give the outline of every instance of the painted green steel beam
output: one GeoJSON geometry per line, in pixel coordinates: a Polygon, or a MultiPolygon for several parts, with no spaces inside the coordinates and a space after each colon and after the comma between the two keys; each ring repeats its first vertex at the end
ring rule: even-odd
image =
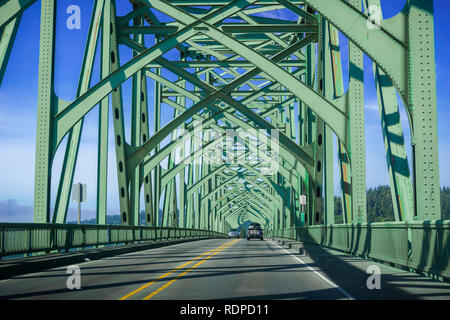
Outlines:
{"type": "MultiPolygon", "coordinates": [[[[234,177],[245,180],[246,181],[242,183],[234,181],[226,184],[229,186],[243,186],[246,191],[251,193],[258,198],[265,207],[270,207],[271,202],[276,200],[276,196],[271,194],[264,186],[260,186],[260,182],[257,181],[251,178],[244,174],[235,174],[234,177]],[[261,195],[253,190],[247,187],[247,183],[254,187],[256,189],[261,191],[265,196],[261,195]]],[[[214,202],[212,203],[216,203],[218,202],[214,202]]]]}
{"type": "MultiPolygon", "coordinates": [[[[97,179],[96,220],[97,224],[106,224],[107,206],[108,162],[108,145],[109,123],[109,98],[108,96],[101,101],[99,106],[98,141],[97,170],[97,179]]],[[[108,76],[110,72],[110,67],[109,60],[111,49],[109,35],[102,31],[101,36],[101,46],[100,75],[102,79],[108,76]]],[[[110,7],[110,1],[106,1],[103,6],[102,30],[108,30],[111,24],[110,7]]]]}
{"type": "MultiPolygon", "coordinates": [[[[291,25],[283,24],[279,25],[273,24],[245,25],[247,24],[222,24],[219,29],[227,33],[297,33],[317,33],[317,25],[291,25]]],[[[139,27],[133,26],[135,27],[122,27],[120,33],[123,34],[171,34],[177,32],[179,28],[175,26],[171,26],[163,27],[149,26],[139,27]]]]}
{"type": "MultiPolygon", "coordinates": [[[[352,219],[352,214],[351,207],[352,203],[351,198],[351,173],[350,160],[346,148],[340,139],[337,139],[338,149],[338,160],[340,176],[341,196],[343,223],[351,223],[352,219]]],[[[330,22],[329,33],[331,56],[331,64],[333,87],[333,92],[335,99],[339,97],[346,97],[344,86],[342,71],[342,67],[340,51],[339,36],[339,31],[330,22]]]]}
{"type": "MultiPolygon", "coordinates": [[[[130,144],[134,147],[139,147],[143,141],[142,140],[143,123],[142,122],[143,108],[145,108],[142,103],[144,96],[147,92],[144,93],[142,80],[145,79],[144,70],[140,70],[133,75],[132,80],[131,128],[130,144]]],[[[134,225],[140,225],[140,171],[138,166],[129,176],[130,178],[130,209],[133,215],[133,221],[134,225]]],[[[133,26],[139,28],[145,23],[142,17],[135,17],[133,20],[133,26]]],[[[145,42],[143,34],[133,34],[133,40],[143,45],[145,42]]],[[[133,57],[137,57],[137,53],[133,52],[133,57]]],[[[119,35],[121,29],[119,27],[119,35]]]]}
{"type": "MultiPolygon", "coordinates": [[[[248,116],[250,116],[252,121],[256,120],[259,125],[263,125],[269,128],[274,128],[269,123],[240,104],[236,101],[226,96],[226,94],[235,82],[225,87],[221,88],[221,92],[217,91],[212,87],[202,83],[183,70],[178,70],[177,73],[182,76],[189,79],[190,82],[200,85],[214,92],[207,98],[201,101],[187,110],[179,117],[173,120],[162,130],[158,132],[139,149],[130,156],[130,160],[134,157],[136,158],[135,163],[137,164],[140,160],[139,158],[144,156],[153,148],[151,139],[162,141],[167,131],[167,134],[200,110],[217,96],[228,103],[238,106],[238,110],[248,116]]],[[[294,150],[300,148],[291,142],[287,137],[285,140],[281,134],[282,139],[281,144],[286,143],[288,147],[294,150]]],[[[302,152],[304,156],[304,151],[300,151],[296,153],[302,160],[302,152]]],[[[167,63],[166,62],[165,67],[174,67],[167,63]]],[[[241,77],[248,76],[249,72],[248,72],[241,77]]],[[[163,59],[159,60],[163,62],[163,59]]],[[[240,81],[238,79],[234,81],[240,81]]]]}
{"type": "Polygon", "coordinates": [[[263,210],[262,209],[263,213],[262,213],[257,210],[261,210],[261,208],[255,208],[252,204],[254,205],[254,201],[250,198],[247,196],[238,200],[238,202],[232,206],[225,209],[221,214],[224,218],[225,220],[229,220],[234,218],[238,210],[241,211],[241,209],[248,210],[251,205],[252,211],[253,212],[255,216],[263,219],[268,216],[268,212],[263,210]]]}
{"type": "MultiPolygon", "coordinates": [[[[282,38],[284,38],[284,35],[280,36],[279,36],[272,34],[267,34],[267,36],[277,44],[285,48],[291,44],[285,42],[282,38]]],[[[243,12],[238,12],[237,15],[242,19],[252,25],[257,25],[258,23],[258,19],[254,16],[245,15],[243,12]]],[[[300,60],[303,61],[306,59],[300,50],[295,52],[294,51],[294,55],[300,60]]]]}
{"type": "MultiPolygon", "coordinates": [[[[170,3],[179,6],[210,6],[212,5],[217,6],[221,6],[226,5],[230,3],[230,0],[215,0],[213,4],[212,2],[208,0],[197,0],[193,1],[187,0],[171,0],[170,3]]],[[[257,4],[258,6],[261,5],[267,6],[268,5],[274,5],[278,4],[278,1],[272,0],[259,0],[257,4]]],[[[301,5],[305,4],[303,0],[301,1],[295,0],[290,2],[294,3],[293,4],[301,5]]]]}
{"type": "Polygon", "coordinates": [[[2,28],[0,26],[0,84],[1,87],[2,82],[6,69],[10,56],[11,52],[16,36],[19,25],[21,20],[22,14],[18,14],[15,18],[2,28]]]}
{"type": "Polygon", "coordinates": [[[31,6],[37,0],[5,0],[0,3],[0,13],[1,11],[0,20],[0,30],[11,22],[22,14],[24,10],[31,6]]]}
{"type": "MultiPolygon", "coordinates": [[[[271,75],[277,81],[310,106],[320,117],[326,121],[336,134],[340,137],[345,137],[346,117],[346,111],[325,99],[316,92],[278,66],[269,59],[234,39],[226,35],[209,23],[204,22],[204,26],[201,31],[203,33],[218,41],[238,54],[257,65],[264,72],[271,75]]],[[[196,18],[169,4],[164,1],[156,0],[151,2],[153,7],[185,24],[189,24],[195,22],[196,18]]]]}
{"type": "MultiPolygon", "coordinates": [[[[34,223],[46,223],[50,222],[50,197],[52,154],[53,154],[50,141],[53,134],[51,125],[52,121],[54,102],[54,94],[53,90],[54,70],[55,30],[56,5],[53,0],[41,0],[41,10],[40,41],[38,87],[39,92],[38,99],[36,138],[35,169],[34,200],[34,223]]],[[[4,5],[20,4],[20,1],[7,1],[4,5]]],[[[2,5],[2,11],[6,8],[2,5]]],[[[5,18],[13,14],[5,15],[5,18]]],[[[10,6],[11,10],[15,7],[10,6]]]]}
{"type": "MultiPolygon", "coordinates": [[[[349,154],[351,163],[352,208],[353,222],[358,223],[367,223],[366,178],[366,160],[365,136],[364,99],[364,72],[363,53],[353,41],[349,41],[349,61],[350,65],[349,72],[349,85],[347,95],[347,99],[349,114],[349,135],[350,143],[348,143],[347,150],[349,154]]],[[[361,0],[350,0],[348,3],[354,6],[361,5],[361,0]]]]}
{"type": "MultiPolygon", "coordinates": [[[[230,177],[224,182],[218,185],[218,189],[224,186],[228,186],[229,185],[237,178],[243,179],[252,185],[258,188],[265,194],[268,198],[272,199],[272,201],[277,201],[276,197],[264,188],[258,186],[258,182],[249,178],[249,177],[245,175],[240,173],[236,173],[230,177]]],[[[212,192],[212,193],[207,195],[200,200],[202,201],[208,199],[214,195],[217,191],[217,189],[212,192]]]]}
{"type": "MultiPolygon", "coordinates": [[[[414,195],[410,171],[405,149],[403,131],[400,119],[400,113],[398,104],[396,91],[387,75],[375,64],[373,64],[374,73],[377,91],[378,102],[381,120],[381,125],[386,153],[386,158],[390,180],[391,191],[395,220],[398,221],[412,221],[414,218],[414,195]]],[[[379,8],[380,19],[382,16],[382,12],[379,0],[364,1],[365,10],[368,11],[368,6],[374,6],[379,8]]]]}
{"type": "MultiPolygon", "coordinates": [[[[185,68],[230,68],[252,68],[255,66],[251,62],[245,61],[198,61],[192,60],[194,61],[174,61],[172,62],[175,66],[185,68]]],[[[305,63],[303,60],[287,60],[278,62],[278,65],[285,67],[303,67],[305,63]]],[[[153,63],[147,66],[149,68],[164,68],[159,64],[153,63]]]]}
{"type": "Polygon", "coordinates": [[[267,212],[264,216],[262,213],[258,212],[258,210],[251,206],[249,199],[245,198],[241,199],[237,207],[238,208],[233,207],[229,208],[223,213],[224,219],[230,221],[230,220],[235,218],[237,214],[241,213],[242,211],[246,211],[251,213],[257,218],[259,218],[265,220],[265,217],[270,216],[267,212]]]}
{"type": "MultiPolygon", "coordinates": [[[[192,162],[203,153],[208,151],[210,148],[210,146],[214,147],[216,143],[214,140],[202,146],[201,150],[197,151],[181,161],[177,166],[170,170],[166,172],[163,178],[162,184],[169,180],[184,169],[187,163],[192,162]]],[[[170,148],[170,144],[162,150],[164,154],[159,153],[149,159],[142,165],[143,171],[142,175],[146,174],[157,163],[169,153],[169,149],[163,150],[168,147],[170,148]]],[[[297,174],[288,173],[294,169],[286,169],[283,164],[277,164],[278,168],[281,174],[285,176],[290,182],[292,178],[297,176],[297,174]]],[[[257,171],[252,167],[244,163],[240,164],[240,165],[252,171],[256,174],[257,171]]],[[[270,157],[264,157],[263,161],[275,161],[270,157]]],[[[262,179],[267,179],[264,175],[260,175],[262,179]]],[[[178,145],[182,145],[180,142],[178,145]]],[[[257,173],[260,174],[260,172],[257,173]]]]}
{"type": "Polygon", "coordinates": [[[304,25],[268,24],[249,25],[243,24],[222,24],[219,29],[227,33],[289,33],[318,33],[317,25],[310,25],[306,24],[304,25]]]}
{"type": "MultiPolygon", "coordinates": [[[[309,13],[308,11],[301,8],[297,5],[295,1],[282,0],[278,0],[276,1],[284,7],[299,15],[299,17],[303,18],[304,19],[310,23],[316,23],[318,22],[317,17],[313,14],[309,13]]],[[[304,5],[304,1],[300,4],[304,5]]]]}
{"type": "Polygon", "coordinates": [[[361,3],[356,7],[349,2],[338,0],[305,0],[305,3],[311,6],[321,15],[329,21],[335,26],[375,62],[392,79],[393,83],[405,101],[410,101],[407,97],[407,75],[406,71],[407,55],[405,44],[399,41],[394,34],[390,32],[385,28],[368,28],[368,18],[365,14],[361,12],[361,3]]]}
{"type": "Polygon", "coordinates": [[[413,0],[408,0],[407,4],[408,8],[407,33],[408,49],[408,108],[412,114],[412,144],[414,188],[415,196],[415,216],[417,220],[433,220],[442,219],[440,198],[439,155],[437,115],[436,72],[435,49],[434,16],[434,8],[433,1],[413,0]]]}
{"type": "MultiPolygon", "coordinates": [[[[69,132],[59,183],[52,220],[55,223],[65,223],[67,214],[75,171],[84,119],[81,119],[69,132]]],[[[94,61],[100,30],[104,4],[105,0],[95,0],[93,8],[88,35],[86,41],[81,71],[80,73],[77,91],[77,98],[89,89],[94,65],[94,61]]]]}
{"type": "MultiPolygon", "coordinates": [[[[263,221],[267,223],[268,219],[268,217],[267,219],[268,214],[264,215],[259,212],[258,209],[254,208],[251,203],[247,204],[243,205],[236,210],[231,210],[230,208],[229,212],[225,212],[225,220],[229,221],[233,219],[236,219],[236,215],[243,212],[249,213],[252,215],[262,224],[263,221]]],[[[245,213],[244,216],[246,215],[245,213]]]]}
{"type": "MultiPolygon", "coordinates": [[[[53,125],[57,134],[53,138],[52,145],[54,150],[55,149],[69,129],[77,122],[101,99],[131,76],[165,52],[195,35],[202,29],[203,21],[196,21],[192,24],[187,26],[173,35],[165,39],[158,44],[147,50],[121,67],[107,78],[102,80],[90,90],[79,98],[71,103],[64,103],[60,102],[58,105],[55,124],[53,125]]],[[[207,16],[213,23],[221,20],[225,16],[239,10],[233,6],[228,5],[218,9],[207,16]]],[[[148,2],[142,2],[148,5],[148,2]]]]}
{"type": "MultiPolygon", "coordinates": [[[[177,69],[177,73],[182,76],[190,82],[202,87],[206,90],[210,91],[210,94],[214,94],[218,93],[220,99],[228,104],[246,116],[261,127],[267,129],[276,129],[271,124],[249,109],[244,105],[238,101],[230,98],[228,94],[226,95],[215,89],[215,88],[200,81],[187,72],[181,69],[177,69]]],[[[280,133],[278,138],[281,145],[291,151],[294,155],[307,170],[311,165],[310,155],[300,147],[294,143],[282,133],[280,133]]],[[[164,66],[167,68],[171,68],[172,71],[176,69],[167,62],[169,61],[164,61],[164,66]]],[[[161,64],[163,59],[160,59],[161,64]]]]}
{"type": "MultiPolygon", "coordinates": [[[[275,90],[275,91],[268,90],[264,92],[266,96],[273,97],[285,96],[290,97],[294,95],[289,91],[279,91],[275,90]]],[[[234,97],[246,97],[255,93],[255,91],[251,90],[235,90],[237,91],[232,91],[228,94],[234,97]]],[[[181,95],[180,93],[175,92],[168,90],[166,90],[162,92],[165,97],[177,97],[181,95]]],[[[189,91],[193,94],[196,94],[201,96],[205,96],[209,93],[208,92],[203,90],[198,90],[194,91],[189,91]]]]}
{"type": "Polygon", "coordinates": [[[125,81],[132,76],[138,71],[143,68],[167,50],[182,42],[198,32],[193,26],[201,23],[199,22],[189,26],[173,36],[165,39],[158,44],[149,49],[111,73],[108,77],[100,81],[93,87],[84,94],[72,102],[67,104],[61,104],[57,110],[53,123],[53,127],[56,132],[54,136],[52,145],[54,149],[61,141],[70,128],[89,112],[96,104],[112,91],[113,91],[125,81]]]}

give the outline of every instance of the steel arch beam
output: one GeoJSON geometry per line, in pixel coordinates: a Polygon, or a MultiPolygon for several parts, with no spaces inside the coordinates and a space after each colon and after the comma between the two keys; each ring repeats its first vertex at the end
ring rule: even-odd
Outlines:
{"type": "MultiPolygon", "coordinates": [[[[210,23],[203,20],[204,26],[201,32],[221,43],[243,57],[255,64],[264,72],[271,75],[274,79],[285,87],[311,108],[319,117],[323,119],[336,134],[340,138],[345,142],[346,114],[345,109],[332,103],[291,75],[282,68],[278,66],[269,59],[229,36],[224,34],[210,23]]],[[[164,1],[158,0],[153,1],[145,0],[139,0],[139,1],[156,9],[168,15],[186,25],[198,20],[197,18],[164,1]]],[[[245,108],[240,108],[239,111],[247,115],[245,108]]]]}
{"type": "MultiPolygon", "coordinates": [[[[405,30],[398,29],[393,32],[386,28],[387,22],[382,23],[381,28],[368,28],[368,23],[371,23],[366,15],[356,8],[347,2],[340,0],[305,0],[305,3],[311,6],[344,34],[373,60],[391,79],[405,102],[409,100],[407,97],[407,75],[406,71],[407,55],[405,44],[401,35],[405,30]]],[[[403,13],[390,20],[400,19],[404,19],[403,13]]]]}

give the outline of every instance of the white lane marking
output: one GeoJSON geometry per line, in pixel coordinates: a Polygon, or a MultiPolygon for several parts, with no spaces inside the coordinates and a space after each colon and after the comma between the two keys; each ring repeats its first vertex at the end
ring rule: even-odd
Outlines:
{"type": "Polygon", "coordinates": [[[323,280],[340,291],[340,292],[350,300],[356,300],[355,298],[342,288],[315,270],[302,260],[299,258],[295,256],[284,248],[283,248],[276,243],[272,241],[271,242],[276,245],[290,255],[295,259],[300,262],[304,265],[323,280]]]}

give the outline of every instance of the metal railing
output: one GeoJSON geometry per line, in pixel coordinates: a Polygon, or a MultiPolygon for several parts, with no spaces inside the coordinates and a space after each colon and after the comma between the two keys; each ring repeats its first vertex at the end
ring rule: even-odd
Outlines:
{"type": "Polygon", "coordinates": [[[0,223],[0,257],[12,255],[25,254],[29,254],[35,252],[45,252],[66,250],[77,248],[96,247],[102,245],[112,245],[150,241],[157,241],[175,239],[202,238],[223,238],[227,236],[220,232],[207,230],[183,228],[159,227],[135,226],[105,225],[72,224],[28,223],[0,223]]]}
{"type": "Polygon", "coordinates": [[[356,224],[322,225],[274,230],[273,236],[283,238],[297,240],[343,251],[347,253],[392,263],[421,272],[426,272],[450,279],[450,221],[437,221],[392,222],[378,223],[356,224]]]}

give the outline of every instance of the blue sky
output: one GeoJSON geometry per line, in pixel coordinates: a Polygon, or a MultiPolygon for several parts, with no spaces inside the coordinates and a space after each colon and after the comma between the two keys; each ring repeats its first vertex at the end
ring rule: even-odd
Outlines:
{"type": "MultiPolygon", "coordinates": [[[[24,13],[12,54],[0,91],[0,147],[2,151],[0,159],[0,210],[9,198],[17,200],[16,206],[33,207],[36,116],[37,110],[40,10],[40,0],[24,13]]],[[[56,38],[57,46],[55,68],[55,91],[61,99],[70,101],[75,98],[79,73],[92,7],[92,1],[59,0],[58,5],[57,33],[56,38]],[[81,9],[81,30],[66,29],[66,7],[76,3],[81,9]]],[[[440,178],[441,186],[450,186],[450,172],[447,167],[446,163],[450,156],[450,107],[450,80],[446,75],[450,73],[450,63],[447,56],[450,51],[450,2],[445,0],[435,0],[435,19],[438,126],[440,155],[440,178]]],[[[371,60],[365,56],[365,94],[367,187],[374,187],[381,184],[388,184],[388,176],[371,64],[371,60]]],[[[96,194],[97,124],[98,108],[94,108],[86,117],[74,182],[88,183],[88,202],[82,205],[86,208],[86,217],[94,217],[96,194]]],[[[110,138],[109,156],[108,208],[112,214],[118,209],[117,185],[115,169],[114,141],[110,138]]],[[[405,0],[382,0],[384,18],[392,17],[404,6],[405,0]]],[[[65,145],[63,141],[54,160],[52,192],[53,203],[65,145]]],[[[129,124],[129,108],[131,80],[124,84],[125,120],[129,124]]],[[[342,48],[344,80],[348,80],[347,42],[342,38],[342,48]]],[[[409,131],[404,110],[401,108],[408,155],[410,161],[409,131]]],[[[170,107],[163,107],[162,125],[168,122],[174,113],[170,107]]],[[[119,1],[119,15],[124,15],[131,9],[128,1],[119,1]]],[[[120,52],[122,62],[126,62],[130,57],[130,51],[123,48],[120,52]]],[[[75,204],[71,203],[68,219],[75,218],[75,204]]],[[[94,71],[93,84],[98,80],[98,56],[94,71]]],[[[21,210],[27,212],[25,220],[31,220],[29,210],[21,210]]],[[[148,44],[153,41],[149,35],[146,39],[148,44]]],[[[6,220],[0,211],[0,221],[6,220]]],[[[150,128],[154,127],[150,116],[150,128]]],[[[112,137],[112,122],[109,129],[112,137]]],[[[339,184],[336,178],[336,189],[339,184]]],[[[14,205],[10,200],[9,205],[14,205]]],[[[152,110],[150,103],[150,114],[152,110]]]]}

